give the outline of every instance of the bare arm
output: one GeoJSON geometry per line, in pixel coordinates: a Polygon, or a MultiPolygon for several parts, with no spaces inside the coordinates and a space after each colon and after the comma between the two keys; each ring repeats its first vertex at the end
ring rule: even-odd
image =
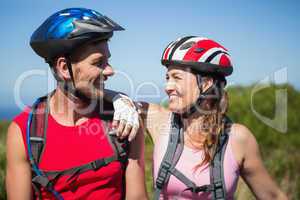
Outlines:
{"type": "Polygon", "coordinates": [[[147,130],[151,137],[155,145],[158,135],[158,134],[168,126],[168,120],[171,112],[167,109],[157,104],[150,103],[144,102],[139,102],[140,105],[139,108],[141,111],[141,116],[146,130],[147,130]]]}
{"type": "Polygon", "coordinates": [[[131,142],[130,147],[129,158],[125,176],[126,178],[126,200],[144,200],[148,199],[146,190],[145,181],[144,160],[144,135],[142,129],[141,127],[135,139],[131,142]]]}
{"type": "Polygon", "coordinates": [[[238,133],[242,139],[242,145],[244,150],[243,153],[244,154],[241,169],[241,175],[244,180],[250,188],[258,200],[259,199],[268,200],[268,199],[272,200],[279,199],[288,199],[285,195],[279,188],[275,182],[274,182],[264,166],[261,157],[259,150],[259,147],[254,136],[253,135],[250,130],[245,127],[241,125],[238,125],[238,133]]]}
{"type": "Polygon", "coordinates": [[[6,176],[6,185],[7,195],[9,200],[19,199],[28,200],[32,198],[31,179],[31,168],[29,163],[27,159],[22,136],[20,129],[16,123],[12,122],[8,128],[7,137],[7,150],[6,155],[7,159],[6,176]]]}

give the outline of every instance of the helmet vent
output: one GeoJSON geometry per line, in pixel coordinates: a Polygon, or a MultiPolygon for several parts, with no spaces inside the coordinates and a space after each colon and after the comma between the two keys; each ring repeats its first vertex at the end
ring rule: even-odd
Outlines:
{"type": "Polygon", "coordinates": [[[190,42],[185,43],[178,49],[181,50],[185,50],[190,48],[196,43],[194,41],[190,41],[190,42]]]}
{"type": "Polygon", "coordinates": [[[195,48],[194,51],[196,53],[200,53],[206,49],[202,48],[195,48]]]}
{"type": "Polygon", "coordinates": [[[60,13],[59,16],[69,16],[71,14],[69,13],[60,13]]]}

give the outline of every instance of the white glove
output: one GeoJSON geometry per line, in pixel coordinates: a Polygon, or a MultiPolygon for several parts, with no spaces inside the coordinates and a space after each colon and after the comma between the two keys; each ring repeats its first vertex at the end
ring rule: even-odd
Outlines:
{"type": "Polygon", "coordinates": [[[128,136],[128,140],[131,141],[134,139],[138,131],[139,127],[139,115],[137,110],[132,100],[128,97],[122,94],[117,94],[113,99],[114,114],[112,126],[117,129],[117,136],[121,138],[124,138],[128,136]]]}

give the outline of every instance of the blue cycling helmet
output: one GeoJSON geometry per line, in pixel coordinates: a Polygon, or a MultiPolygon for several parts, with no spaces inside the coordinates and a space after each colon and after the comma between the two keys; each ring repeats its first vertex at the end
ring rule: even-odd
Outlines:
{"type": "Polygon", "coordinates": [[[44,58],[46,62],[50,62],[56,57],[61,55],[65,55],[70,53],[76,48],[89,41],[96,40],[104,40],[108,39],[113,36],[113,31],[120,31],[125,29],[107,17],[94,10],[90,9],[82,8],[68,8],[55,13],[48,18],[31,36],[30,44],[33,50],[40,56],[44,58]]]}

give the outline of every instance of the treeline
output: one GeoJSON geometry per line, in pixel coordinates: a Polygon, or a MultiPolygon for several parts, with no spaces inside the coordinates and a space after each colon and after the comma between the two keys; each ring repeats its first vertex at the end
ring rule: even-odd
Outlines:
{"type": "MultiPolygon", "coordinates": [[[[242,87],[236,87],[228,88],[229,100],[230,98],[229,115],[232,120],[245,125],[253,132],[259,144],[263,159],[268,170],[280,186],[287,194],[290,199],[300,199],[300,116],[300,93],[287,83],[283,85],[266,85],[242,87]]],[[[238,199],[255,199],[250,194],[249,190],[245,187],[244,183],[241,183],[237,195],[238,199]]]]}

